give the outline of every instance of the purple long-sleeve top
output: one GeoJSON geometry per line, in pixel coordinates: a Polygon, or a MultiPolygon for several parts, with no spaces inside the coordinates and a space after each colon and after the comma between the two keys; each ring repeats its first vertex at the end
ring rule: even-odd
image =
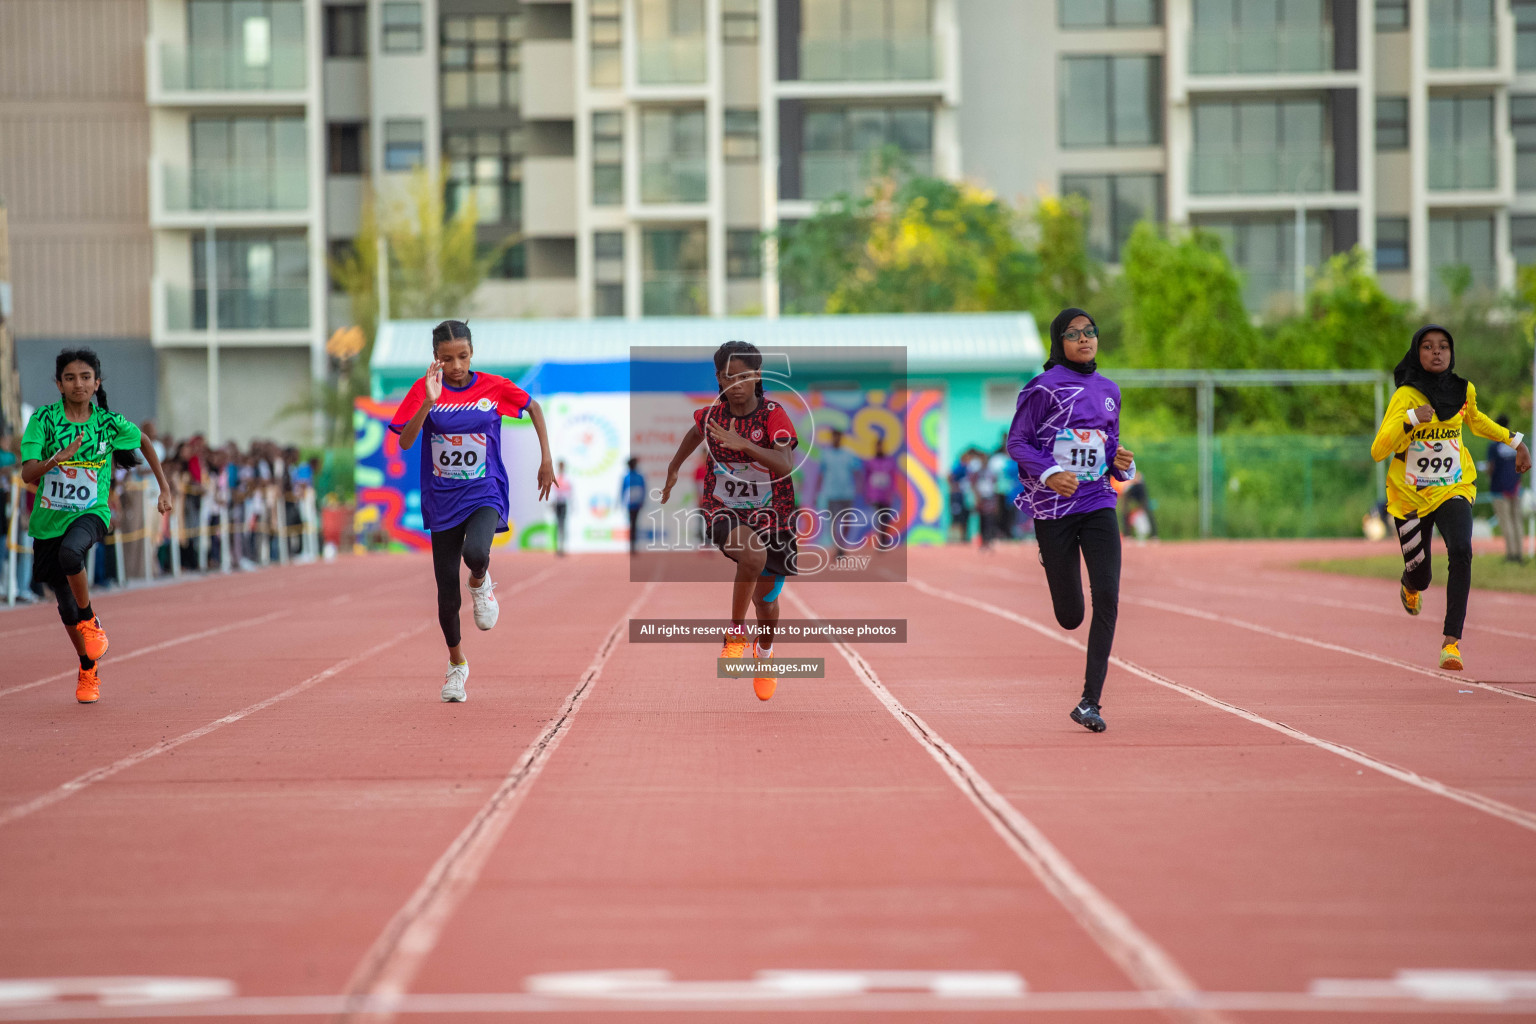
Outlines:
{"type": "Polygon", "coordinates": [[[1007,439],[1006,449],[1018,466],[1023,487],[1014,504],[1033,519],[1052,519],[1117,506],[1117,494],[1110,482],[1110,475],[1123,481],[1134,477],[1134,465],[1122,473],[1112,467],[1119,445],[1120,389],[1114,382],[1096,372],[1084,375],[1058,365],[1033,378],[1020,392],[1007,439]],[[1047,478],[1059,472],[1076,473],[1080,485],[1071,497],[1062,497],[1044,483],[1047,478]]]}

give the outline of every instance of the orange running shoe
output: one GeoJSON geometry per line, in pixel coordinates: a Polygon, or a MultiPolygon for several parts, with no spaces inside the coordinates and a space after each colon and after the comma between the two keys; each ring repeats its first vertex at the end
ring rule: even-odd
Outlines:
{"type": "MultiPolygon", "coordinates": [[[[777,676],[756,676],[754,680],[754,692],[760,701],[766,701],[772,698],[776,690],[777,676]]],[[[764,650],[759,644],[754,644],[753,657],[762,660],[771,660],[773,656],[772,649],[764,650]]]]}
{"type": "Polygon", "coordinates": [[[745,633],[730,632],[726,634],[723,646],[719,657],[723,659],[743,659],[751,656],[749,652],[753,644],[745,633]]]}
{"type": "Polygon", "coordinates": [[[1415,616],[1419,615],[1422,608],[1422,592],[1410,590],[1404,585],[1400,584],[1400,598],[1404,608],[1410,615],[1415,616]]]}
{"type": "Polygon", "coordinates": [[[1459,649],[1459,640],[1443,645],[1440,655],[1439,665],[1441,669],[1452,671],[1461,671],[1464,667],[1462,658],[1459,649]]]}
{"type": "Polygon", "coordinates": [[[93,616],[91,620],[78,622],[75,627],[83,642],[85,656],[93,661],[100,659],[107,650],[109,645],[109,641],[100,624],[99,617],[93,616]]]}
{"type": "Polygon", "coordinates": [[[85,704],[96,702],[99,698],[99,680],[97,668],[87,669],[81,668],[78,672],[76,695],[77,702],[85,704]]]}

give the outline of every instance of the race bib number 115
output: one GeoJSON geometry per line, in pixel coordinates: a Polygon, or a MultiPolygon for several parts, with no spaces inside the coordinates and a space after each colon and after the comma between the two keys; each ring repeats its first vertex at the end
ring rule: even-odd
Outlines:
{"type": "Polygon", "coordinates": [[[486,478],[487,434],[438,434],[434,433],[431,438],[431,453],[434,476],[445,479],[458,480],[486,478]]]}
{"type": "Polygon", "coordinates": [[[1063,469],[1076,475],[1080,481],[1091,482],[1103,478],[1108,468],[1105,460],[1107,435],[1105,431],[1096,429],[1079,430],[1073,429],[1063,429],[1058,432],[1054,443],[1053,454],[1058,465],[1063,469]]]}

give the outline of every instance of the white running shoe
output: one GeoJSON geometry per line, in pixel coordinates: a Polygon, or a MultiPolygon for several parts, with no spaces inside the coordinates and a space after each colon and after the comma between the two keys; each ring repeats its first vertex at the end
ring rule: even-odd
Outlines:
{"type": "Polygon", "coordinates": [[[487,574],[479,588],[468,587],[473,605],[473,616],[476,626],[482,630],[490,630],[496,623],[499,617],[499,605],[493,593],[495,585],[487,574]]]}
{"type": "Polygon", "coordinates": [[[441,701],[446,702],[467,702],[466,684],[469,674],[469,667],[467,662],[460,664],[450,664],[446,674],[446,679],[441,691],[441,701]]]}

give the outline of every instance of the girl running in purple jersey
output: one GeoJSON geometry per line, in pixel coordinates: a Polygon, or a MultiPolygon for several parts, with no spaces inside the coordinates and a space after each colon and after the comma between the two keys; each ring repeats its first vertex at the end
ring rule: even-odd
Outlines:
{"type": "Polygon", "coordinates": [[[527,393],[505,377],[471,371],[472,343],[469,327],[459,320],[446,320],[432,330],[433,358],[426,375],[412,385],[390,424],[404,450],[410,449],[424,429],[428,438],[421,451],[421,506],[424,525],[431,533],[439,621],[451,659],[440,695],[444,702],[465,702],[468,665],[461,648],[459,561],[469,568],[475,624],[482,630],[492,629],[500,615],[488,570],[493,534],[508,531],[509,484],[500,449],[502,416],[520,417],[526,410],[536,430],[543,457],[536,476],[540,500],[547,500],[555,478],[541,407],[527,393]]]}
{"type": "Polygon", "coordinates": [[[1117,619],[1121,557],[1120,536],[1115,512],[1117,497],[1108,475],[1125,481],[1135,475],[1134,454],[1119,445],[1119,386],[1096,372],[1097,329],[1091,317],[1081,309],[1067,308],[1051,324],[1051,354],[1044,371],[1021,390],[1007,440],[1007,451],[1017,463],[1024,488],[1015,500],[1016,507],[1033,519],[1057,621],[1066,629],[1075,629],[1085,617],[1079,558],[1086,563],[1093,598],[1083,696],[1070,718],[1096,733],[1107,729],[1099,706],[1117,619]]]}

